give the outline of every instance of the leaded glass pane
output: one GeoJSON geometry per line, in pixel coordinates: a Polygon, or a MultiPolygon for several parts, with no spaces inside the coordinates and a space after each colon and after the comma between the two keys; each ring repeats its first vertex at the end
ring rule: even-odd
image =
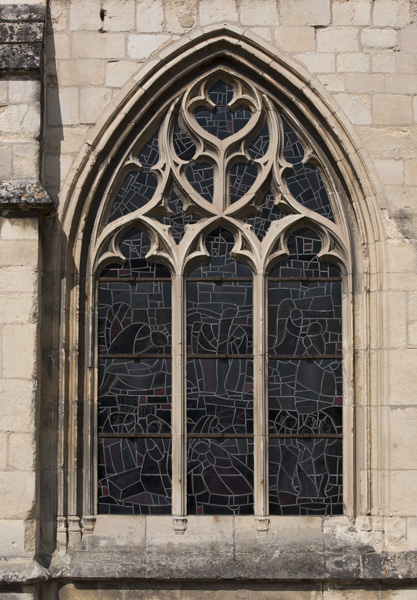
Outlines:
{"type": "Polygon", "coordinates": [[[215,514],[222,515],[236,515],[253,514],[253,440],[243,438],[228,438],[224,439],[208,438],[188,439],[188,477],[187,481],[188,497],[188,513],[200,515],[215,514]]]}
{"type": "Polygon", "coordinates": [[[179,158],[185,161],[190,161],[193,157],[196,151],[196,147],[194,143],[191,139],[181,128],[177,122],[175,125],[173,137],[173,142],[175,151],[179,158]]]}
{"type": "Polygon", "coordinates": [[[289,439],[281,439],[271,438],[269,444],[269,464],[270,514],[285,515],[339,515],[343,513],[342,462],[342,439],[321,439],[317,438],[289,439]]]}
{"type": "Polygon", "coordinates": [[[259,208],[259,212],[253,216],[246,219],[246,222],[253,226],[255,233],[260,240],[264,239],[271,222],[282,218],[286,215],[282,211],[278,209],[275,203],[275,196],[270,189],[265,196],[259,208]]]}
{"type": "Polygon", "coordinates": [[[198,222],[199,218],[197,215],[191,214],[185,214],[183,208],[183,204],[177,193],[173,190],[168,207],[169,206],[170,215],[162,217],[160,220],[163,224],[172,226],[173,237],[178,244],[182,239],[185,233],[185,228],[187,224],[192,224],[198,222]]]}
{"type": "Polygon", "coordinates": [[[286,178],[286,182],[289,190],[295,199],[301,204],[307,208],[314,211],[331,220],[335,221],[332,208],[324,182],[317,168],[313,165],[307,163],[305,164],[296,164],[291,171],[289,171],[286,178]]]}
{"type": "Polygon", "coordinates": [[[209,92],[209,98],[216,105],[212,111],[202,108],[195,110],[194,115],[199,125],[204,129],[221,140],[241,130],[248,122],[253,114],[248,109],[239,109],[232,111],[228,108],[228,104],[232,101],[234,93],[232,86],[221,80],[213,84],[209,92]]]}
{"type": "Polygon", "coordinates": [[[268,149],[270,141],[269,132],[266,122],[261,131],[249,144],[248,147],[248,152],[252,160],[256,160],[261,158],[264,156],[268,149]]]}
{"type": "Polygon", "coordinates": [[[232,359],[211,359],[188,359],[187,364],[187,424],[189,433],[234,434],[253,433],[253,367],[252,360],[232,359]]]}
{"type": "Polygon", "coordinates": [[[169,514],[171,510],[171,440],[158,438],[106,438],[99,440],[98,463],[98,510],[100,514],[137,514],[141,515],[154,514],[169,514]]]}
{"type": "Polygon", "coordinates": [[[131,172],[127,174],[117,194],[112,207],[109,219],[110,222],[133,211],[143,207],[153,196],[157,186],[157,180],[156,176],[150,173],[150,169],[155,165],[159,158],[158,143],[158,135],[156,132],[144,145],[138,154],[138,158],[142,165],[141,172],[131,172]]]}
{"type": "Polygon", "coordinates": [[[305,152],[302,144],[290,126],[283,119],[284,141],[284,157],[286,161],[295,164],[300,164],[304,156],[305,152]]]}
{"type": "Polygon", "coordinates": [[[204,162],[195,163],[191,161],[186,171],[186,175],[188,180],[192,186],[206,201],[211,202],[213,201],[214,171],[211,164],[204,162]]]}
{"type": "Polygon", "coordinates": [[[169,269],[157,262],[148,262],[145,255],[150,251],[151,245],[151,241],[148,235],[143,231],[133,227],[124,237],[120,244],[120,249],[126,259],[122,266],[110,266],[104,269],[101,274],[101,278],[114,277],[121,278],[143,278],[166,277],[170,278],[171,275],[169,269]]]}
{"type": "Polygon", "coordinates": [[[190,274],[191,277],[201,277],[208,278],[220,276],[224,278],[245,277],[252,277],[251,269],[242,263],[234,259],[231,254],[235,242],[233,234],[223,228],[219,228],[210,233],[206,239],[206,246],[210,256],[209,260],[204,265],[193,270],[190,274]]]}
{"type": "Polygon", "coordinates": [[[332,355],[341,354],[342,350],[341,291],[341,282],[318,281],[302,282],[297,281],[285,282],[269,281],[269,301],[268,324],[269,352],[274,354],[295,355],[320,355],[325,354],[332,355]]]}
{"type": "Polygon", "coordinates": [[[250,189],[256,180],[258,170],[255,165],[250,163],[235,163],[231,169],[230,174],[230,202],[233,203],[243,197],[250,189]]]}
{"type": "Polygon", "coordinates": [[[320,262],[317,255],[321,249],[322,243],[319,235],[313,230],[306,228],[301,228],[288,237],[288,242],[289,260],[278,262],[273,268],[270,273],[271,277],[278,277],[285,278],[292,277],[296,278],[315,277],[340,277],[340,270],[334,265],[330,263],[320,262]]]}

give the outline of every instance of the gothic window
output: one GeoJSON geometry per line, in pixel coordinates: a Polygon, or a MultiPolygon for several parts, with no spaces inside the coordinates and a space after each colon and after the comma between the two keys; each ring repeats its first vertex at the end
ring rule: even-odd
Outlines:
{"type": "Polygon", "coordinates": [[[342,465],[342,279],[347,259],[331,196],[334,190],[315,148],[296,121],[266,91],[225,68],[206,75],[182,92],[136,136],[112,185],[96,261],[97,290],[98,512],[102,514],[245,515],[335,515],[343,512],[342,465]]]}

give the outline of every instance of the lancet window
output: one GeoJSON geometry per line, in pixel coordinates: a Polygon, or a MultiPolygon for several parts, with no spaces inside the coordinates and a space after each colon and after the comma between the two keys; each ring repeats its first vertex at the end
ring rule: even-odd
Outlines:
{"type": "Polygon", "coordinates": [[[343,513],[342,458],[343,435],[342,290],[347,255],[330,194],[335,192],[314,146],[290,112],[283,109],[265,90],[226,68],[201,77],[169,103],[131,143],[110,192],[97,245],[97,326],[98,512],[102,514],[245,515],[332,515],[343,513]]]}

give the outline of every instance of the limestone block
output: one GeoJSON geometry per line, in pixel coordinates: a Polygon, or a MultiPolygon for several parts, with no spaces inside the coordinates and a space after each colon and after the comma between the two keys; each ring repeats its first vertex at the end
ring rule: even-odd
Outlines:
{"type": "Polygon", "coordinates": [[[413,273],[416,271],[417,263],[416,249],[415,244],[400,240],[389,240],[387,243],[388,271],[397,273],[400,272],[406,273],[410,272],[413,273]]]}
{"type": "Polygon", "coordinates": [[[0,292],[27,292],[31,293],[36,289],[35,286],[37,283],[37,274],[36,270],[30,267],[22,266],[14,267],[0,267],[0,292]]]}
{"type": "MultiPolygon", "coordinates": [[[[27,242],[23,243],[20,241],[5,241],[1,240],[0,243],[1,261],[3,266],[28,266],[33,265],[36,267],[38,252],[38,244],[35,242],[27,242]]],[[[5,289],[0,282],[0,290],[10,292],[10,289],[5,289]]],[[[20,292],[20,290],[12,290],[15,292],[20,292]]],[[[5,283],[6,288],[9,287],[5,283]]],[[[33,289],[29,291],[33,292],[33,289]]]]}
{"type": "Polygon", "coordinates": [[[204,0],[204,2],[200,2],[199,8],[200,12],[200,25],[203,26],[218,22],[231,21],[237,21],[238,17],[235,0],[204,0]]]}
{"type": "Polygon", "coordinates": [[[400,31],[400,48],[403,53],[411,54],[415,55],[417,52],[417,37],[415,34],[415,28],[406,28],[400,31]]]}
{"type": "Polygon", "coordinates": [[[393,158],[414,159],[417,145],[417,128],[401,128],[400,127],[374,127],[362,128],[359,132],[365,146],[373,157],[386,158],[393,158]]]}
{"type": "Polygon", "coordinates": [[[165,24],[167,31],[178,33],[186,31],[193,27],[197,23],[198,0],[165,0],[165,24]]]}
{"type": "Polygon", "coordinates": [[[389,74],[385,76],[386,84],[386,92],[396,94],[409,94],[413,95],[416,91],[416,82],[414,76],[410,77],[409,75],[405,74],[389,74]]]}
{"type": "Polygon", "coordinates": [[[370,124],[371,122],[370,100],[369,96],[363,95],[357,96],[345,94],[336,94],[335,97],[341,107],[353,124],[363,125],[370,124]]]}
{"type": "Polygon", "coordinates": [[[241,0],[238,6],[241,25],[255,25],[274,26],[278,25],[278,12],[276,0],[262,0],[255,5],[254,5],[253,0],[241,0]]]}
{"type": "Polygon", "coordinates": [[[373,586],[357,585],[350,589],[346,586],[334,584],[325,584],[322,599],[325,600],[380,600],[380,594],[379,590],[372,589],[373,586]]]}
{"type": "MultiPolygon", "coordinates": [[[[396,350],[391,350],[389,354],[390,359],[389,372],[390,386],[391,392],[390,401],[392,405],[412,405],[416,403],[415,389],[417,388],[417,371],[416,367],[417,353],[417,349],[398,349],[396,350]]],[[[404,274],[402,278],[404,281],[404,274]]]]}
{"type": "Polygon", "coordinates": [[[77,61],[60,61],[58,69],[58,80],[60,86],[75,86],[98,85],[104,84],[105,63],[99,60],[79,60],[77,61]]]}
{"type": "Polygon", "coordinates": [[[9,82],[9,102],[13,104],[27,104],[39,102],[40,98],[41,86],[40,81],[34,80],[27,80],[19,78],[20,79],[11,79],[9,82]]]}
{"type": "Polygon", "coordinates": [[[403,518],[389,518],[385,520],[385,542],[388,549],[405,550],[407,549],[407,519],[403,518]]]}
{"type": "MultiPolygon", "coordinates": [[[[14,219],[8,218],[2,220],[0,223],[0,239],[5,240],[15,240],[24,241],[22,240],[36,242],[31,249],[32,253],[37,246],[38,238],[38,223],[37,219],[31,218],[18,218],[14,219]]],[[[26,261],[24,264],[36,265],[37,263],[36,257],[33,257],[33,260],[28,263],[26,261]]],[[[13,262],[9,264],[23,264],[20,262],[13,262]]]]}
{"type": "Polygon", "coordinates": [[[40,130],[40,108],[36,105],[31,105],[17,104],[4,107],[0,107],[0,141],[27,140],[38,139],[40,130]]]}
{"type": "Polygon", "coordinates": [[[116,32],[127,31],[133,31],[135,27],[135,0],[106,0],[106,2],[102,4],[105,11],[103,15],[103,22],[102,26],[104,30],[116,32]]]}
{"type": "Polygon", "coordinates": [[[275,37],[276,43],[286,51],[289,52],[307,52],[314,51],[316,43],[315,40],[315,29],[312,27],[289,27],[287,28],[280,28],[275,30],[275,37]]]}
{"type": "Polygon", "coordinates": [[[394,469],[414,469],[417,459],[417,407],[397,407],[390,410],[390,421],[391,467],[394,469]]]}
{"type": "Polygon", "coordinates": [[[408,324],[408,342],[411,347],[413,347],[417,346],[417,321],[409,321],[408,324]]]}
{"type": "Polygon", "coordinates": [[[39,153],[40,151],[38,143],[24,144],[18,143],[20,144],[14,144],[13,149],[13,174],[15,178],[31,178],[36,179],[39,175],[39,153]]]}
{"type": "Polygon", "coordinates": [[[12,155],[10,146],[0,146],[0,178],[7,179],[11,177],[12,159],[12,155]]]}
{"type": "Polygon", "coordinates": [[[355,27],[329,27],[327,28],[319,29],[316,34],[317,38],[317,47],[319,52],[354,52],[359,50],[359,29],[355,27]]]}
{"type": "MultiPolygon", "coordinates": [[[[32,592],[19,593],[21,592],[7,592],[1,593],[1,600],[36,600],[36,594],[35,590],[32,594],[32,592]]],[[[37,2],[40,0],[36,0],[37,2]]]]}
{"type": "Polygon", "coordinates": [[[35,498],[35,473],[31,472],[11,471],[6,472],[0,472],[0,494],[2,501],[0,504],[0,519],[20,519],[29,516],[33,509],[35,498]]]}
{"type": "Polygon", "coordinates": [[[405,183],[406,185],[417,186],[417,160],[413,161],[408,161],[404,164],[405,172],[405,183]]]}
{"type": "Polygon", "coordinates": [[[417,510],[417,506],[415,500],[415,491],[417,488],[417,470],[405,469],[399,471],[391,470],[391,509],[393,515],[410,516],[416,516],[417,510]]]}
{"type": "MultiPolygon", "coordinates": [[[[24,535],[25,533],[24,522],[20,520],[0,520],[1,542],[1,550],[2,556],[13,556],[24,555],[25,551],[24,544],[24,535]]],[[[2,598],[1,593],[0,598],[2,598]]]]}
{"type": "Polygon", "coordinates": [[[413,108],[414,122],[416,122],[417,124],[417,97],[414,97],[413,100],[413,108]]]}
{"type": "Polygon", "coordinates": [[[372,71],[376,73],[394,73],[397,68],[397,63],[396,61],[397,57],[393,54],[381,53],[372,55],[372,71]]]}
{"type": "Polygon", "coordinates": [[[334,92],[341,92],[345,91],[345,75],[329,74],[318,75],[319,80],[329,91],[334,92]]]}
{"type": "MultiPolygon", "coordinates": [[[[370,60],[369,56],[358,52],[358,53],[353,52],[351,53],[342,53],[337,55],[336,63],[338,71],[347,72],[366,72],[369,70],[369,66],[370,60]]],[[[351,90],[354,91],[360,92],[360,90],[351,90]]]]}
{"type": "Polygon", "coordinates": [[[407,536],[408,546],[409,550],[413,551],[417,551],[417,517],[411,517],[407,519],[407,536]]]}
{"type": "Polygon", "coordinates": [[[84,30],[95,31],[99,30],[102,25],[102,21],[100,16],[101,4],[99,0],[89,0],[86,2],[83,0],[72,0],[70,4],[70,29],[74,31],[80,31],[84,30]]]}
{"type": "Polygon", "coordinates": [[[381,594],[381,600],[416,600],[417,596],[417,586],[410,584],[400,589],[396,588],[390,589],[382,589],[381,594]]]}
{"type": "Polygon", "coordinates": [[[7,104],[8,90],[8,81],[0,81],[0,106],[2,106],[7,104]]]}
{"type": "Polygon", "coordinates": [[[335,71],[335,53],[324,53],[320,54],[314,53],[307,53],[305,54],[297,54],[296,57],[302,62],[303,62],[308,69],[312,73],[330,73],[335,71]]]}
{"type": "Polygon", "coordinates": [[[375,94],[373,98],[373,121],[375,124],[390,125],[404,125],[412,123],[413,121],[412,98],[404,95],[375,94]]]}
{"type": "MultiPolygon", "coordinates": [[[[198,589],[199,585],[194,589],[188,588],[180,591],[180,596],[168,595],[167,591],[160,595],[161,591],[158,590],[157,595],[144,596],[143,600],[174,600],[282,600],[321,600],[322,596],[317,585],[313,584],[304,585],[300,584],[288,584],[280,583],[278,584],[269,584],[264,585],[258,589],[248,585],[240,584],[238,588],[220,589],[216,586],[211,589],[204,585],[205,589],[198,589]]],[[[125,600],[136,600],[139,598],[132,593],[125,600]]]]}
{"type": "Polygon", "coordinates": [[[385,76],[381,74],[353,73],[348,73],[346,76],[346,81],[347,89],[352,92],[358,94],[384,92],[385,88],[385,76]]]}
{"type": "MultiPolygon", "coordinates": [[[[16,323],[33,322],[34,318],[36,318],[36,299],[33,294],[28,294],[15,293],[11,294],[0,294],[0,323],[16,323]]],[[[0,255],[2,255],[1,250],[2,244],[0,241],[0,255]]]]}
{"type": "Polygon", "coordinates": [[[67,88],[49,88],[47,92],[47,122],[51,125],[73,125],[79,122],[78,89],[75,87],[69,87],[67,88]]]}
{"type": "Polygon", "coordinates": [[[258,36],[268,40],[268,41],[272,41],[272,35],[271,28],[265,27],[258,26],[254,27],[251,27],[250,32],[258,36]]]}
{"type": "Polygon", "coordinates": [[[136,73],[138,69],[138,65],[136,62],[122,61],[113,61],[108,63],[106,67],[105,80],[105,85],[108,87],[113,87],[120,88],[136,73]]]}
{"type": "Polygon", "coordinates": [[[69,36],[65,33],[55,33],[47,38],[46,47],[46,57],[49,59],[66,59],[70,58],[70,40],[69,36]]]}
{"type": "Polygon", "coordinates": [[[153,35],[147,34],[131,34],[128,38],[128,54],[129,58],[138,59],[147,59],[151,54],[157,50],[170,39],[170,36],[166,34],[157,34],[153,35]]]}
{"type": "Polygon", "coordinates": [[[406,293],[398,291],[390,291],[388,294],[389,309],[390,313],[389,328],[389,339],[388,343],[389,347],[399,348],[407,346],[407,322],[406,299],[406,293]]]}
{"type": "Polygon", "coordinates": [[[233,537],[233,522],[226,517],[192,516],[188,516],[187,528],[184,535],[176,535],[173,529],[172,522],[172,517],[166,516],[157,519],[149,518],[146,519],[146,546],[149,552],[161,552],[166,549],[175,549],[183,552],[190,553],[209,552],[213,550],[217,550],[222,553],[229,553],[231,550],[231,544],[233,537]]]}
{"type": "Polygon", "coordinates": [[[65,584],[60,588],[58,596],[58,600],[98,600],[98,590],[92,589],[87,589],[80,583],[71,584],[65,584]]]}
{"type": "Polygon", "coordinates": [[[111,90],[104,88],[88,88],[81,89],[80,94],[80,123],[89,123],[94,124],[98,118],[103,112],[111,99],[111,90]]]}
{"type": "Polygon", "coordinates": [[[136,21],[137,19],[136,25],[137,31],[141,33],[154,33],[163,31],[164,17],[163,0],[139,0],[137,6],[136,21]]]}
{"type": "Polygon", "coordinates": [[[403,161],[399,160],[381,160],[377,159],[379,160],[375,160],[375,165],[379,174],[382,183],[389,185],[401,185],[404,180],[404,165],[403,161]]]}
{"type": "Polygon", "coordinates": [[[8,378],[29,379],[35,374],[36,362],[36,340],[37,324],[7,324],[2,327],[2,373],[3,377],[8,378]]]}
{"type": "Polygon", "coordinates": [[[36,444],[34,434],[30,433],[12,433],[9,435],[8,458],[8,463],[9,469],[24,471],[30,471],[34,468],[36,455],[35,453],[36,449],[36,444]]]}
{"type": "Polygon", "coordinates": [[[145,520],[132,517],[113,515],[109,518],[103,514],[96,517],[96,522],[94,530],[94,535],[90,538],[86,538],[86,543],[91,547],[105,548],[124,547],[130,548],[135,547],[142,547],[146,544],[145,533],[145,520]]]}
{"type": "Polygon", "coordinates": [[[68,20],[68,15],[69,3],[57,2],[51,2],[49,6],[50,15],[52,27],[54,32],[58,31],[62,31],[66,29],[68,20]]]}
{"type": "Polygon", "coordinates": [[[379,0],[374,3],[373,12],[373,24],[378,27],[382,27],[386,26],[391,27],[403,27],[409,25],[411,22],[410,5],[411,3],[400,0],[379,0]]]}
{"type": "Polygon", "coordinates": [[[363,46],[368,48],[375,49],[391,49],[396,48],[398,42],[397,37],[397,32],[392,29],[374,29],[363,29],[361,35],[361,42],[363,46]]]}
{"type": "Polygon", "coordinates": [[[342,0],[336,0],[332,2],[332,21],[333,25],[367,25],[370,23],[371,5],[371,0],[349,0],[349,2],[342,0]]]}
{"type": "Polygon", "coordinates": [[[116,59],[125,57],[125,37],[123,33],[114,33],[100,32],[99,33],[78,31],[73,33],[73,58],[88,58],[86,59],[103,58],[116,59]]]}
{"type": "Polygon", "coordinates": [[[309,0],[297,0],[297,3],[292,0],[279,0],[280,22],[282,26],[301,26],[305,25],[314,26],[324,26],[329,25],[331,21],[330,0],[316,0],[314,3],[309,0]]]}
{"type": "Polygon", "coordinates": [[[8,439],[8,435],[4,433],[0,433],[0,470],[5,470],[7,465],[7,451],[8,439]]]}
{"type": "Polygon", "coordinates": [[[403,73],[414,74],[416,70],[416,65],[417,57],[411,54],[397,53],[395,59],[396,57],[396,69],[399,74],[403,73]]]}

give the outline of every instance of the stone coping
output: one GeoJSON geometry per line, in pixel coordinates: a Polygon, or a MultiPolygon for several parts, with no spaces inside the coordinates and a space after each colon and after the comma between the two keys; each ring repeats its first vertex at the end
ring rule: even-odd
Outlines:
{"type": "Polygon", "coordinates": [[[39,71],[41,66],[42,46],[46,9],[45,5],[24,5],[6,5],[0,6],[0,72],[27,71],[39,71]]]}
{"type": "Polygon", "coordinates": [[[0,558],[0,584],[9,584],[34,583],[46,581],[50,578],[49,572],[36,561],[25,558],[15,558],[6,560],[0,558]]]}
{"type": "Polygon", "coordinates": [[[56,205],[39,180],[0,180],[0,210],[5,209],[31,210],[35,209],[44,212],[54,212],[56,209],[56,205]]]}

